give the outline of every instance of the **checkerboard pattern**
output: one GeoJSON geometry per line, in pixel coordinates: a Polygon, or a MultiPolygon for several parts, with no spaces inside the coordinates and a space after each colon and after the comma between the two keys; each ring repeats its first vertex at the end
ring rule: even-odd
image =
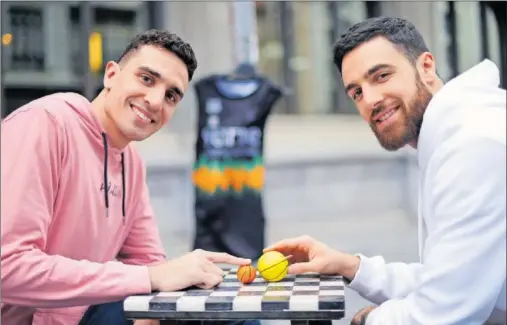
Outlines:
{"type": "Polygon", "coordinates": [[[152,311],[173,312],[212,312],[216,311],[225,312],[303,312],[336,311],[344,311],[344,283],[342,277],[315,274],[289,275],[281,281],[270,283],[266,281],[258,274],[253,283],[243,284],[237,280],[236,274],[237,268],[227,269],[223,282],[212,290],[206,290],[195,288],[174,292],[160,292],[147,295],[132,296],[126,299],[124,306],[125,312],[148,312],[152,311]]]}

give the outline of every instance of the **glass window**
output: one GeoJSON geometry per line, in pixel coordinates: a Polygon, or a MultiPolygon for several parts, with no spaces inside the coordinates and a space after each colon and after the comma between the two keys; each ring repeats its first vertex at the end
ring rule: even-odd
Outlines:
{"type": "MultiPolygon", "coordinates": [[[[117,60],[125,48],[126,44],[135,36],[138,30],[136,24],[136,15],[137,13],[135,9],[117,8],[95,8],[95,13],[93,31],[101,33],[103,44],[103,60],[104,64],[111,60],[117,60]]],[[[72,34],[71,40],[72,58],[79,58],[81,55],[81,41],[82,43],[79,11],[79,7],[71,7],[71,12],[72,34]]],[[[75,59],[73,69],[76,74],[83,74],[83,69],[82,60],[75,59]]]]}
{"type": "Polygon", "coordinates": [[[8,70],[23,70],[40,71],[44,70],[44,50],[43,17],[43,12],[41,8],[33,7],[26,5],[11,5],[8,10],[9,20],[9,32],[13,35],[10,47],[10,57],[8,70]]]}
{"type": "Polygon", "coordinates": [[[502,59],[501,40],[501,31],[498,26],[497,18],[489,5],[483,2],[448,2],[448,17],[454,18],[450,23],[450,39],[449,44],[455,47],[455,50],[449,52],[449,60],[456,65],[454,75],[464,72],[481,61],[486,57],[496,63],[500,70],[505,69],[502,59]]]}
{"type": "Polygon", "coordinates": [[[433,7],[435,19],[433,20],[434,30],[437,30],[441,32],[432,34],[433,47],[429,49],[435,57],[436,63],[437,73],[442,80],[446,82],[453,77],[453,66],[455,63],[453,59],[454,44],[452,36],[452,32],[453,28],[451,24],[454,18],[451,18],[450,8],[446,2],[433,2],[433,7]]]}
{"type": "MultiPolygon", "coordinates": [[[[493,11],[488,5],[482,4],[484,6],[485,14],[485,30],[487,42],[487,57],[497,64],[500,70],[502,66],[501,57],[501,51],[500,32],[495,15],[493,11]]],[[[502,67],[505,69],[506,67],[502,67]]]]}

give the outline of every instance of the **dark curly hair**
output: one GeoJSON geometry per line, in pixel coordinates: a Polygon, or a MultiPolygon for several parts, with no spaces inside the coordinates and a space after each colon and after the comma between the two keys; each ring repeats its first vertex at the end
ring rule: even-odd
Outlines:
{"type": "Polygon", "coordinates": [[[152,29],[137,35],[129,44],[121,55],[118,61],[119,62],[129,55],[129,53],[144,45],[151,45],[163,48],[173,53],[184,62],[187,68],[189,79],[191,81],[198,64],[192,47],[175,34],[165,31],[152,29]]]}
{"type": "Polygon", "coordinates": [[[422,36],[417,30],[414,25],[406,20],[400,18],[380,17],[376,17],[365,20],[354,25],[345,32],[335,44],[333,48],[333,60],[341,74],[342,70],[342,63],[344,56],[362,44],[376,37],[384,37],[397,47],[409,60],[410,62],[415,63],[416,59],[423,53],[429,51],[422,36]]]}

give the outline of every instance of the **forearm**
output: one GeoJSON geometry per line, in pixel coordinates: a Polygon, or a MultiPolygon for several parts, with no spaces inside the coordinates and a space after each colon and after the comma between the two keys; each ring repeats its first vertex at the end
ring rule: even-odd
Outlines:
{"type": "Polygon", "coordinates": [[[146,254],[124,255],[118,255],[117,260],[125,264],[130,265],[156,266],[162,263],[167,260],[166,256],[163,251],[155,251],[146,254]]]}
{"type": "Polygon", "coordinates": [[[380,304],[389,299],[399,299],[405,297],[417,286],[418,280],[422,266],[420,263],[405,264],[406,263],[386,263],[382,257],[378,257],[369,258],[361,255],[358,269],[355,276],[350,283],[349,287],[357,292],[364,298],[376,304],[380,304]]]}
{"type": "Polygon", "coordinates": [[[8,252],[2,247],[1,273],[2,287],[2,301],[7,304],[29,306],[40,308],[67,307],[94,304],[122,299],[133,294],[150,293],[151,287],[147,267],[128,265],[113,261],[105,263],[96,263],[82,260],[78,261],[55,255],[47,255],[37,250],[18,251],[8,252]]]}

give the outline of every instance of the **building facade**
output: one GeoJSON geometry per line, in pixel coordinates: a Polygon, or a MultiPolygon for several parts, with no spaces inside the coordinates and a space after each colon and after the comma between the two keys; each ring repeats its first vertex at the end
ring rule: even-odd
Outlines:
{"type": "MultiPolygon", "coordinates": [[[[258,69],[284,88],[285,95],[275,108],[276,114],[357,114],[345,94],[332,60],[332,45],[341,33],[351,25],[365,18],[379,15],[398,16],[411,20],[422,33],[437,60],[439,73],[446,81],[487,57],[496,62],[503,72],[502,84],[506,85],[507,56],[506,51],[506,2],[383,2],[365,1],[343,2],[284,2],[256,1],[256,10],[258,49],[258,69]]],[[[80,2],[32,2],[2,1],[2,35],[11,34],[13,39],[2,38],[2,82],[3,92],[2,117],[28,101],[46,94],[58,91],[82,91],[84,70],[82,26],[80,2]]],[[[120,2],[92,2],[93,11],[93,30],[101,33],[103,40],[103,62],[117,59],[130,38],[138,32],[151,28],[166,28],[177,33],[190,42],[197,53],[199,64],[196,78],[210,73],[231,71],[238,62],[234,54],[232,2],[166,2],[162,3],[138,1],[120,2]]],[[[186,96],[181,112],[176,115],[182,129],[193,124],[195,102],[192,96],[186,96]]],[[[92,74],[96,92],[100,89],[101,73],[92,74]]]]}

